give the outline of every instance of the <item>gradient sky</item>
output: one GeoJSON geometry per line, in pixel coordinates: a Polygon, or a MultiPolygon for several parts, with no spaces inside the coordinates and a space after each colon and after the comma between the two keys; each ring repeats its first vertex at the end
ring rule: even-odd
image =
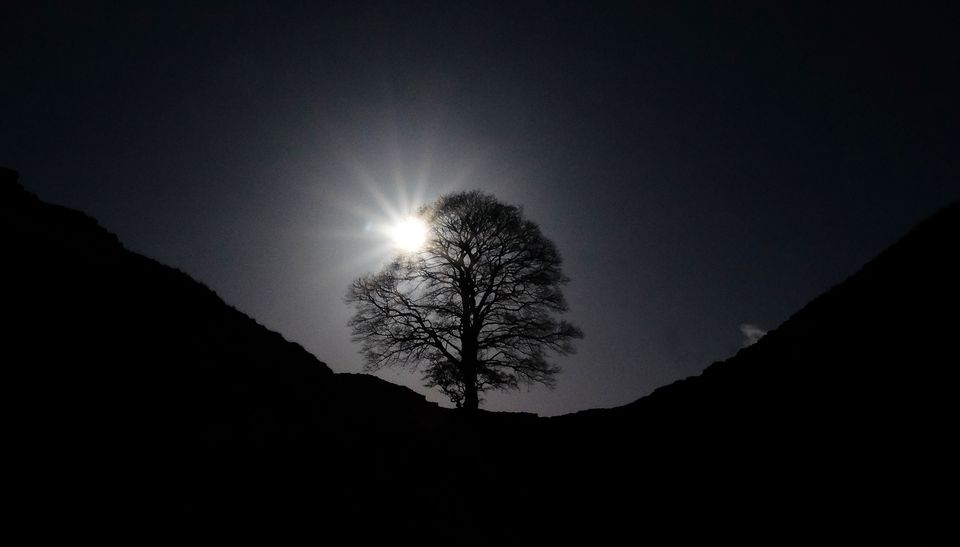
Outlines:
{"type": "MultiPolygon", "coordinates": [[[[486,408],[554,414],[624,404],[735,353],[757,330],[774,328],[812,298],[845,278],[916,223],[960,195],[957,11],[815,7],[808,2],[737,3],[737,8],[693,8],[700,2],[618,3],[342,2],[186,2],[13,2],[0,8],[0,164],[19,170],[24,185],[43,199],[83,210],[119,236],[127,247],[184,270],[215,290],[228,302],[311,351],[337,372],[360,372],[362,363],[345,324],[352,311],[342,302],[349,282],[388,259],[375,227],[449,190],[479,188],[524,208],[565,256],[571,319],[587,333],[577,355],[559,360],[564,369],[556,389],[488,395],[486,408]]],[[[417,376],[385,373],[383,377],[421,390],[417,376]]]]}

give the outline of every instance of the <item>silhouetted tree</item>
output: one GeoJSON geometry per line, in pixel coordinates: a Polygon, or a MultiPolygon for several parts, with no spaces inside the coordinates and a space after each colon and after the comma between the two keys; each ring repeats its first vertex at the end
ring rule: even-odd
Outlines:
{"type": "Polygon", "coordinates": [[[523,218],[522,209],[501,203],[492,196],[476,191],[446,195],[417,213],[428,227],[428,238],[422,249],[397,255],[382,271],[354,280],[346,300],[358,310],[350,322],[355,341],[361,342],[368,372],[388,366],[400,366],[423,370],[426,386],[440,388],[460,409],[477,410],[480,392],[493,389],[514,389],[523,384],[542,384],[552,387],[559,368],[546,360],[549,353],[564,355],[574,351],[572,340],[583,336],[578,328],[553,316],[568,310],[561,288],[569,280],[561,273],[561,258],[553,243],[543,236],[537,224],[523,218]]]}

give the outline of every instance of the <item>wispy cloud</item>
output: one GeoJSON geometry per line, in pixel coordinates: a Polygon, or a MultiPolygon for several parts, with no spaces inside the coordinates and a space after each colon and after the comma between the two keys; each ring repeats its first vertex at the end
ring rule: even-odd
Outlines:
{"type": "Polygon", "coordinates": [[[754,344],[767,333],[767,331],[753,324],[745,323],[740,325],[740,329],[745,338],[743,344],[743,348],[754,344]]]}

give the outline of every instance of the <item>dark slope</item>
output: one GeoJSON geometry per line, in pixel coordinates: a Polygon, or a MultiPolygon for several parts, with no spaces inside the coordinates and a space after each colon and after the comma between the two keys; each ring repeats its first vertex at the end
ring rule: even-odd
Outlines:
{"type": "Polygon", "coordinates": [[[924,222],[845,281],[820,296],[758,342],[727,360],[713,364],[701,374],[656,390],[653,394],[618,409],[590,411],[559,419],[574,422],[593,415],[631,419],[668,408],[692,424],[703,420],[737,418],[738,422],[765,420],[759,409],[775,410],[777,416],[808,424],[814,419],[831,421],[859,413],[871,423],[887,412],[901,417],[911,414],[931,413],[949,401],[929,396],[935,392],[946,392],[960,351],[956,341],[960,292],[960,204],[954,203],[924,222]]]}
{"type": "MultiPolygon", "coordinates": [[[[957,401],[954,369],[960,362],[960,204],[954,203],[928,219],[850,278],[808,304],[778,328],[728,360],[711,365],[701,375],[678,381],[622,408],[584,412],[549,420],[555,434],[576,439],[567,450],[600,471],[577,486],[589,497],[604,499],[606,484],[645,494],[640,498],[648,515],[670,513],[665,507],[727,517],[733,516],[808,531],[843,525],[847,530],[862,525],[875,532],[924,521],[928,526],[943,518],[944,508],[930,497],[934,491],[954,483],[951,469],[958,453],[953,447],[957,401]]],[[[613,515],[624,508],[610,505],[597,511],[613,515]]]]}
{"type": "MultiPolygon", "coordinates": [[[[378,464],[377,448],[404,452],[449,420],[450,414],[412,391],[368,376],[336,375],[299,345],[289,342],[223,302],[214,292],[181,272],[124,249],[115,237],[81,212],[43,203],[21,188],[13,171],[0,169],[0,243],[4,256],[2,279],[4,382],[12,415],[14,457],[38,481],[22,493],[48,508],[49,486],[60,496],[74,496],[67,513],[134,511],[140,513],[221,515],[264,513],[285,496],[315,500],[307,508],[318,510],[318,499],[342,509],[360,501],[349,497],[364,480],[346,480],[342,467],[361,471],[378,464]]],[[[373,471],[370,481],[398,487],[405,482],[373,471]]]]}
{"type": "Polygon", "coordinates": [[[105,527],[130,517],[168,526],[191,521],[246,527],[258,521],[288,520],[314,528],[321,537],[345,531],[358,536],[402,532],[446,542],[463,534],[509,540],[519,534],[554,537],[588,532],[596,543],[608,535],[646,536],[663,527],[700,534],[731,530],[742,535],[776,526],[780,537],[833,531],[837,524],[851,534],[904,523],[935,522],[942,514],[926,490],[952,486],[953,368],[957,363],[958,205],[952,205],[916,229],[857,274],[814,301],[758,343],[697,376],[669,385],[625,407],[554,418],[485,413],[469,419],[430,404],[409,390],[363,375],[336,375],[301,348],[223,303],[213,292],[179,272],[124,249],[115,238],[82,213],[42,203],[15,184],[13,172],[0,170],[0,241],[3,251],[3,354],[15,471],[26,487],[18,491],[24,513],[57,521],[72,518],[105,527]]]}

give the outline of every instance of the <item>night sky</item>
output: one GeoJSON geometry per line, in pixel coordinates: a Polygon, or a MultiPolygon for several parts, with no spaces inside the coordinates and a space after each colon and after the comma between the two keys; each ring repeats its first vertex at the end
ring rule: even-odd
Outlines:
{"type": "MultiPolygon", "coordinates": [[[[684,3],[346,2],[263,2],[110,3],[66,2],[2,2],[0,14],[0,164],[20,171],[22,184],[45,200],[87,211],[132,249],[185,271],[214,289],[228,302],[317,355],[336,372],[359,372],[363,364],[346,324],[352,312],[343,301],[350,282],[389,259],[376,227],[450,190],[482,189],[523,208],[562,252],[568,277],[569,319],[586,331],[577,355],[562,359],[557,388],[488,395],[485,408],[554,414],[624,404],[728,356],[849,275],[918,222],[960,195],[960,93],[956,11],[912,6],[862,9],[779,2],[704,8],[684,3]]],[[[384,373],[380,376],[422,390],[417,375],[384,373]]]]}

